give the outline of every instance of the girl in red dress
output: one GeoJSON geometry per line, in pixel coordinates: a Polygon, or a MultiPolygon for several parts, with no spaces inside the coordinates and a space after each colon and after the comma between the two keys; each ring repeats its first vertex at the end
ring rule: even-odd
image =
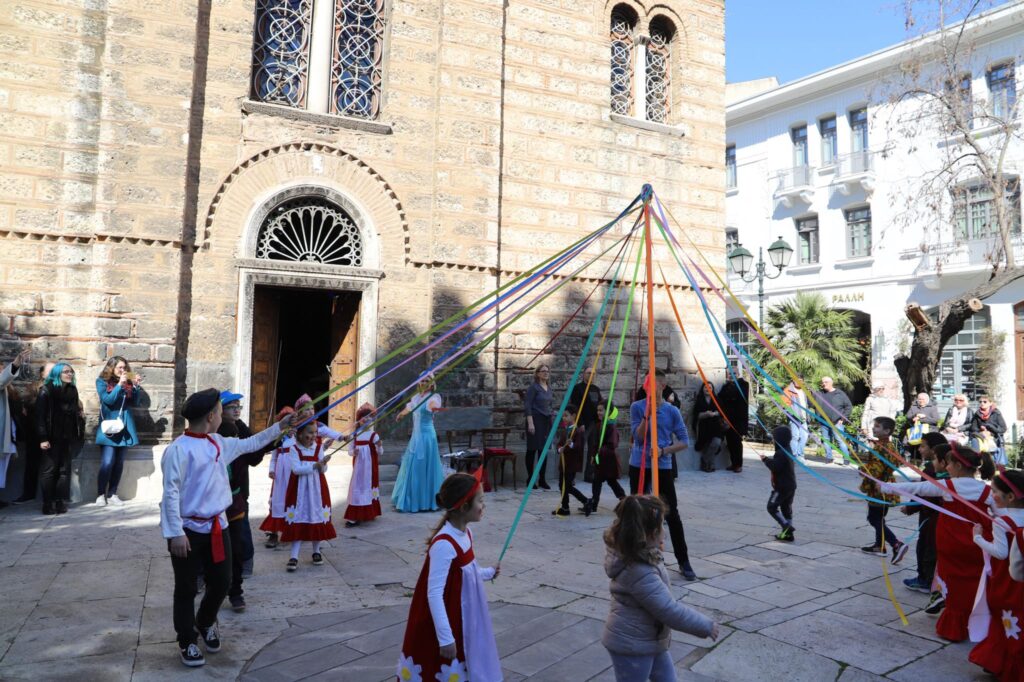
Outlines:
{"type": "Polygon", "coordinates": [[[1006,470],[993,480],[992,495],[999,514],[993,524],[993,542],[985,541],[980,524],[974,526],[974,541],[990,558],[991,569],[986,586],[986,597],[990,615],[990,620],[986,636],[970,653],[969,660],[994,675],[1003,682],[1024,682],[1024,639],[1021,632],[1024,627],[1024,583],[1013,580],[1009,573],[1008,557],[1010,545],[1024,527],[1024,475],[1020,470],[1006,470]]]}
{"type": "Polygon", "coordinates": [[[303,541],[312,542],[312,564],[323,565],[323,558],[320,552],[321,541],[336,538],[336,533],[331,521],[331,501],[325,473],[330,456],[326,454],[326,444],[317,434],[319,425],[314,421],[306,424],[297,431],[295,440],[277,456],[284,457],[289,466],[290,472],[284,507],[284,529],[281,535],[281,542],[291,542],[291,555],[286,568],[290,572],[297,570],[299,553],[303,541]]]}
{"type": "Polygon", "coordinates": [[[352,457],[353,468],[348,493],[348,505],[344,515],[346,527],[353,527],[364,521],[371,521],[382,514],[379,499],[379,474],[378,463],[383,451],[380,436],[372,429],[371,424],[376,414],[374,408],[370,404],[365,404],[356,411],[357,427],[349,452],[352,457]]]}
{"type": "Polygon", "coordinates": [[[435,500],[446,513],[431,535],[426,559],[414,592],[397,671],[397,679],[401,682],[443,680],[447,682],[500,682],[503,678],[482,582],[498,576],[501,566],[482,568],[476,562],[468,524],[482,519],[484,504],[480,477],[482,467],[474,475],[457,473],[445,479],[435,500]]]}
{"type": "MultiPolygon", "coordinates": [[[[973,541],[972,525],[953,518],[946,514],[939,514],[936,530],[937,558],[935,582],[946,603],[936,626],[936,633],[941,637],[956,643],[968,639],[968,625],[977,589],[984,567],[981,549],[973,541]]],[[[935,482],[925,481],[914,483],[884,483],[880,486],[883,493],[908,493],[920,496],[942,496],[944,509],[982,526],[984,532],[989,535],[991,528],[991,518],[986,512],[986,507],[991,504],[989,485],[975,477],[980,473],[982,479],[989,480],[996,470],[989,453],[980,453],[951,442],[947,460],[947,471],[950,477],[935,482]]]]}

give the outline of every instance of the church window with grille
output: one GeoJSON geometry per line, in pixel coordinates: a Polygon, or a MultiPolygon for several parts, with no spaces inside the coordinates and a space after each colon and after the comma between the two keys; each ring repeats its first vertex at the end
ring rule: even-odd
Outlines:
{"type": "Polygon", "coordinates": [[[619,6],[613,10],[611,18],[611,106],[614,113],[628,116],[632,113],[634,56],[634,34],[636,26],[636,15],[629,7],[619,6]]]}
{"type": "Polygon", "coordinates": [[[386,24],[386,0],[256,0],[251,91],[250,97],[256,101],[324,113],[374,120],[379,116],[382,91],[384,43],[386,24]]]}
{"type": "Polygon", "coordinates": [[[361,239],[358,226],[349,214],[333,203],[319,198],[303,197],[284,202],[270,212],[259,231],[256,246],[256,257],[262,259],[358,267],[363,264],[361,239]]]}
{"type": "Polygon", "coordinates": [[[671,85],[677,29],[671,21],[660,15],[652,17],[645,32],[638,29],[639,22],[637,13],[629,6],[621,3],[613,9],[610,19],[610,105],[612,114],[663,124],[671,124],[671,85]]]}
{"type": "Polygon", "coordinates": [[[651,22],[650,38],[646,52],[647,59],[646,72],[646,120],[662,123],[668,122],[670,106],[671,46],[674,32],[670,23],[661,16],[651,22]]]}

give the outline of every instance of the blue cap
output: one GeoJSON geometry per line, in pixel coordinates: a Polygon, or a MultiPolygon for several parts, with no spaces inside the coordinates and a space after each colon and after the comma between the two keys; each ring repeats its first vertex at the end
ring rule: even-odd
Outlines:
{"type": "Polygon", "coordinates": [[[223,406],[232,402],[239,401],[244,397],[242,394],[235,393],[228,390],[226,390],[220,393],[220,401],[223,406]]]}

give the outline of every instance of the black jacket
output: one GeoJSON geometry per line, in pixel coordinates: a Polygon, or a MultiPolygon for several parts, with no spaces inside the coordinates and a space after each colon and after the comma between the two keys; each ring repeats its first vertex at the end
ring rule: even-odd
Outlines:
{"type": "Polygon", "coordinates": [[[60,388],[44,384],[40,389],[36,401],[36,431],[41,442],[66,440],[71,441],[83,439],[82,429],[83,425],[80,420],[79,397],[75,384],[64,385],[60,388]]]}
{"type": "Polygon", "coordinates": [[[713,417],[699,418],[700,413],[711,411],[719,412],[718,407],[711,399],[707,397],[705,391],[701,389],[694,402],[692,413],[692,422],[695,435],[694,449],[701,451],[716,437],[721,437],[727,428],[720,415],[713,417]]]}
{"type": "MultiPolygon", "coordinates": [[[[772,481],[773,489],[782,493],[796,491],[795,465],[792,459],[779,445],[780,440],[791,439],[791,430],[787,427],[777,427],[773,432],[773,438],[776,442],[774,455],[763,459],[764,463],[772,473],[772,481]]],[[[784,447],[789,448],[789,444],[785,442],[784,447]]]]}
{"type": "Polygon", "coordinates": [[[983,420],[979,411],[975,411],[970,420],[969,436],[973,438],[977,437],[981,431],[983,425],[995,438],[997,446],[1002,447],[1003,443],[1003,435],[1007,429],[1007,425],[1005,420],[998,408],[993,407],[988,420],[983,420]]]}
{"type": "Polygon", "coordinates": [[[586,381],[577,384],[573,389],[570,396],[570,403],[580,409],[580,416],[579,423],[589,429],[596,421],[597,417],[597,405],[602,402],[602,393],[595,383],[591,383],[589,390],[587,390],[586,381]],[[582,401],[586,390],[586,402],[582,401]]]}
{"type": "MultiPolygon", "coordinates": [[[[262,461],[266,453],[271,451],[276,446],[272,444],[258,451],[242,455],[228,465],[229,484],[232,492],[232,503],[227,512],[229,520],[246,511],[249,494],[249,475],[248,468],[258,466],[262,461]]],[[[234,424],[222,421],[217,433],[225,438],[247,438],[253,435],[250,428],[241,420],[237,420],[234,424]]]]}
{"type": "Polygon", "coordinates": [[[747,435],[749,418],[748,410],[749,394],[749,385],[745,379],[739,378],[739,388],[733,380],[727,380],[717,394],[717,400],[729,422],[740,435],[747,435]]]}
{"type": "Polygon", "coordinates": [[[821,391],[815,394],[817,399],[824,409],[829,420],[834,422],[841,419],[845,422],[849,421],[853,406],[847,394],[842,389],[834,388],[834,390],[829,392],[821,391]]]}
{"type": "Polygon", "coordinates": [[[931,426],[937,426],[939,418],[937,406],[931,403],[922,407],[915,403],[907,410],[906,415],[908,428],[913,425],[915,415],[920,414],[921,418],[917,422],[921,424],[927,424],[931,426]]]}

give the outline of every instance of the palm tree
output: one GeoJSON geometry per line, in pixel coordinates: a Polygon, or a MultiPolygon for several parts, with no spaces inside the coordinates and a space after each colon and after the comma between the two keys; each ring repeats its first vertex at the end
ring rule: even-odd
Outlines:
{"type": "MultiPolygon", "coordinates": [[[[866,378],[867,374],[862,364],[865,352],[857,337],[858,331],[853,322],[853,312],[831,309],[822,294],[798,292],[794,298],[769,307],[763,330],[766,336],[808,387],[816,387],[823,376],[831,376],[837,386],[849,390],[855,382],[866,378]]],[[[785,385],[791,378],[778,359],[765,348],[757,347],[754,357],[780,385],[785,385]]]]}

